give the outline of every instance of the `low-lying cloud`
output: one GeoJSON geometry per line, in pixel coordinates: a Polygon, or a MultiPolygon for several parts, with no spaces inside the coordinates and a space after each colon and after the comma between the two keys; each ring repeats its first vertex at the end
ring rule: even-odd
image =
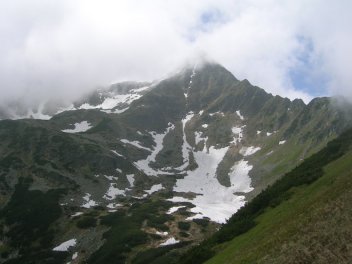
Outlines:
{"type": "Polygon", "coordinates": [[[228,68],[238,79],[246,79],[272,93],[291,98],[301,97],[307,101],[314,95],[324,95],[339,94],[352,99],[350,68],[352,68],[352,17],[350,13],[352,2],[348,1],[278,1],[270,0],[258,1],[208,0],[180,1],[164,0],[104,0],[100,1],[88,0],[14,0],[0,2],[0,81],[1,103],[16,99],[26,101],[39,101],[50,98],[73,98],[97,86],[125,80],[151,80],[161,78],[198,54],[204,54],[228,68]],[[304,78],[312,87],[299,87],[300,78],[304,78]]]}

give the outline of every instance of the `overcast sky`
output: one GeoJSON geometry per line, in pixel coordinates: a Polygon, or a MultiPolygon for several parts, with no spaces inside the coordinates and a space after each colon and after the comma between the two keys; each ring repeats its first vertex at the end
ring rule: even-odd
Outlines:
{"type": "Polygon", "coordinates": [[[352,99],[352,26],[352,0],[329,0],[241,0],[94,0],[2,0],[0,4],[0,103],[13,99],[28,100],[36,99],[40,100],[52,97],[74,97],[96,86],[124,80],[151,80],[161,78],[200,54],[204,54],[223,65],[239,79],[246,79],[272,93],[291,98],[303,98],[306,102],[314,96],[341,94],[352,99]]]}

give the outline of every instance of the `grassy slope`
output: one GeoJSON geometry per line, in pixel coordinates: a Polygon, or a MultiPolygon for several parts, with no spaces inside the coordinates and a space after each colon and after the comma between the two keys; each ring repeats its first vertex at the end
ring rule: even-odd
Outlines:
{"type": "Polygon", "coordinates": [[[334,263],[347,263],[352,257],[352,206],[351,202],[352,194],[352,150],[344,155],[324,168],[324,175],[312,184],[300,186],[293,189],[293,194],[289,200],[283,202],[277,207],[268,209],[256,219],[257,225],[247,232],[217,247],[218,254],[206,263],[334,263]]]}

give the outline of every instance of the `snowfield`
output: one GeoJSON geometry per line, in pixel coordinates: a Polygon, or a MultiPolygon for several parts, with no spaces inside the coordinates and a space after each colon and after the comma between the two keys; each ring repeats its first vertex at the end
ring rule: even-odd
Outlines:
{"type": "MultiPolygon", "coordinates": [[[[187,141],[185,130],[186,124],[193,118],[194,113],[190,111],[182,121],[183,129],[183,142],[182,151],[184,164],[176,169],[181,170],[186,173],[185,177],[176,181],[173,191],[181,193],[193,193],[197,195],[193,198],[186,198],[176,195],[169,200],[173,202],[189,202],[196,206],[190,209],[195,215],[188,218],[188,220],[207,217],[216,222],[221,223],[225,223],[227,219],[241,207],[245,204],[245,196],[233,193],[246,193],[252,191],[251,180],[248,174],[252,168],[247,161],[242,160],[236,163],[232,166],[228,175],[231,183],[231,187],[227,187],[220,184],[217,178],[216,171],[220,163],[223,159],[229,148],[230,147],[218,148],[204,146],[203,151],[195,151],[187,141]],[[194,158],[199,167],[192,171],[183,171],[189,166],[189,152],[193,152],[194,158]]],[[[236,144],[242,140],[244,126],[238,127],[236,126],[231,129],[235,139],[231,142],[236,144]]],[[[258,147],[243,147],[241,150],[243,156],[250,156],[261,149],[258,147]]],[[[202,132],[195,131],[194,135],[196,145],[202,140],[207,140],[207,138],[202,138],[202,132]]],[[[181,207],[172,207],[167,213],[173,213],[181,207]]],[[[223,114],[220,111],[213,114],[223,114]]]]}
{"type": "MultiPolygon", "coordinates": [[[[196,206],[190,210],[197,215],[192,217],[189,219],[208,217],[212,220],[219,223],[225,223],[228,218],[242,206],[245,204],[244,196],[240,195],[234,195],[235,192],[247,192],[251,190],[250,185],[250,179],[247,173],[250,171],[251,167],[246,164],[248,163],[237,165],[241,167],[234,167],[232,173],[241,173],[240,175],[236,175],[236,180],[233,182],[231,187],[226,187],[220,184],[216,177],[216,170],[219,164],[223,159],[229,147],[215,149],[212,145],[207,152],[205,147],[202,151],[194,152],[194,157],[199,167],[193,171],[187,171],[187,175],[182,179],[177,180],[176,184],[173,191],[178,192],[192,192],[198,195],[193,199],[190,199],[176,196],[168,200],[175,202],[190,202],[196,206]]],[[[234,178],[231,173],[230,177],[234,178]]]]}

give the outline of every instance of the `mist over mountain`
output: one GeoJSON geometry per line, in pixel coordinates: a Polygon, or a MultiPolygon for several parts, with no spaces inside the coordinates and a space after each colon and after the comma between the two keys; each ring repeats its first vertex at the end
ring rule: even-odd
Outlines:
{"type": "Polygon", "coordinates": [[[0,3],[0,37],[1,41],[0,54],[2,59],[0,63],[0,102],[1,106],[18,101],[36,105],[41,102],[59,99],[71,101],[99,86],[130,80],[141,81],[150,81],[162,78],[182,65],[190,58],[203,54],[221,63],[240,80],[247,79],[256,85],[275,95],[280,95],[291,99],[302,98],[307,104],[312,97],[339,95],[351,99],[351,76],[349,72],[352,63],[351,52],[351,3],[344,1],[337,4],[320,0],[309,3],[303,0],[278,2],[268,0],[256,3],[250,0],[239,2],[227,0],[188,1],[176,2],[157,0],[140,2],[123,0],[119,2],[108,0],[102,2],[77,0],[56,1],[49,3],[39,0],[15,1],[0,3]]]}

